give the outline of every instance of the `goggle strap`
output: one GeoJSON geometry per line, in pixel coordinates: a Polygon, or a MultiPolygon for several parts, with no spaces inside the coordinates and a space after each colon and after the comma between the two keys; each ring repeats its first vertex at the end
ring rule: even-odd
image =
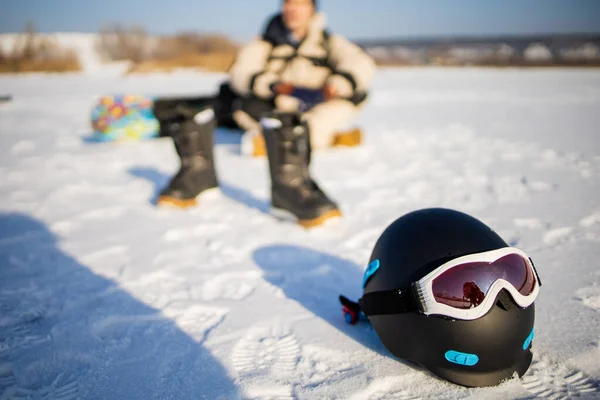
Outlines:
{"type": "Polygon", "coordinates": [[[385,291],[371,292],[363,295],[359,302],[360,309],[366,316],[375,315],[397,314],[411,312],[419,310],[417,301],[414,296],[412,290],[391,290],[385,291]]]}
{"type": "Polygon", "coordinates": [[[529,260],[533,269],[536,278],[539,286],[541,287],[542,285],[542,283],[539,277],[539,275],[536,268],[534,263],[531,257],[528,257],[529,260]]]}

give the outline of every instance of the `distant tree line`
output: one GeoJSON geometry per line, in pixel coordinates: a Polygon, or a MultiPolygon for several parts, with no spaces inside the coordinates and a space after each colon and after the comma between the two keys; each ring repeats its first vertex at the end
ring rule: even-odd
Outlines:
{"type": "Polygon", "coordinates": [[[158,70],[167,70],[179,67],[197,67],[213,71],[226,71],[233,62],[239,48],[239,45],[224,35],[216,34],[205,34],[194,32],[184,32],[173,35],[155,36],[149,35],[143,27],[137,26],[126,27],[118,24],[110,24],[101,29],[96,46],[97,50],[105,61],[121,61],[126,60],[132,63],[131,72],[146,72],[158,70]]]}
{"type": "Polygon", "coordinates": [[[25,25],[22,33],[17,35],[11,46],[0,46],[0,72],[8,73],[25,72],[69,72],[81,70],[81,66],[75,51],[71,49],[65,48],[56,41],[50,38],[41,36],[37,34],[35,25],[30,22],[25,25]]]}

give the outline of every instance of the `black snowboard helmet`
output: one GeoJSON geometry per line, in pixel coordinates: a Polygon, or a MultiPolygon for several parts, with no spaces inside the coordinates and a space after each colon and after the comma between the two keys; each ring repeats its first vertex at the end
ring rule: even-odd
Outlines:
{"type": "MultiPolygon", "coordinates": [[[[393,311],[399,304],[389,304],[395,300],[385,294],[402,291],[411,295],[414,302],[418,295],[411,285],[446,262],[461,256],[508,247],[507,243],[490,228],[475,218],[454,210],[435,208],[415,211],[402,216],[386,228],[376,243],[370,259],[370,267],[365,272],[364,291],[361,306],[384,345],[396,357],[418,364],[437,376],[457,384],[470,387],[493,386],[517,373],[520,378],[528,369],[532,360],[531,343],[533,337],[534,315],[534,304],[524,308],[517,305],[506,289],[501,290],[489,312],[474,320],[463,320],[440,315],[426,315],[416,309],[393,311]]],[[[540,280],[534,269],[536,279],[540,280]]]]}

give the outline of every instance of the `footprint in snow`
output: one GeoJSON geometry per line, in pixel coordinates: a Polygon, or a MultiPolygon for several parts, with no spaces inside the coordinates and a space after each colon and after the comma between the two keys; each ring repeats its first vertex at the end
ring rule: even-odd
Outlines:
{"type": "Polygon", "coordinates": [[[242,272],[233,272],[220,274],[205,282],[202,290],[203,294],[202,296],[205,301],[211,301],[219,299],[228,300],[234,300],[238,301],[247,298],[255,289],[258,282],[262,275],[260,271],[246,271],[242,272]]]}
{"type": "Polygon", "coordinates": [[[31,336],[36,327],[36,323],[44,319],[47,312],[43,307],[33,304],[26,303],[10,305],[10,298],[3,302],[0,298],[0,311],[2,315],[0,317],[0,340],[5,340],[8,338],[31,336]]]}
{"type": "Polygon", "coordinates": [[[582,303],[588,307],[592,308],[592,309],[600,312],[600,286],[594,285],[589,287],[581,289],[577,291],[577,297],[582,303]]]}
{"type": "Polygon", "coordinates": [[[541,228],[543,227],[543,223],[539,220],[535,218],[517,218],[513,220],[514,225],[520,228],[535,229],[541,228]]]}
{"type": "Polygon", "coordinates": [[[159,309],[176,300],[180,300],[189,298],[189,291],[188,281],[182,276],[175,274],[163,269],[158,269],[156,271],[131,278],[127,280],[121,280],[120,287],[126,290],[141,301],[154,308],[159,309]]]}
{"type": "Polygon", "coordinates": [[[16,385],[16,380],[14,375],[13,368],[11,364],[7,362],[3,363],[0,363],[0,393],[2,393],[8,388],[12,386],[16,385]]]}
{"type": "Polygon", "coordinates": [[[193,304],[180,308],[175,304],[163,310],[163,315],[174,321],[180,329],[191,337],[199,342],[203,342],[211,330],[212,330],[222,323],[229,311],[229,309],[192,303],[193,304]]]}
{"type": "Polygon", "coordinates": [[[196,241],[200,237],[211,237],[218,233],[220,233],[229,229],[229,224],[225,223],[221,223],[204,221],[199,225],[187,228],[175,228],[167,230],[162,236],[162,240],[165,242],[172,243],[191,239],[196,241]]]}
{"type": "MultiPolygon", "coordinates": [[[[83,354],[62,353],[56,355],[50,360],[37,360],[22,370],[18,380],[13,377],[7,379],[11,384],[2,391],[2,398],[14,399],[70,400],[79,398],[79,379],[88,372],[90,365],[86,360],[87,356],[83,354]]],[[[4,374],[8,373],[10,369],[0,367],[0,380],[4,374]]],[[[12,368],[10,374],[12,375],[12,368]]]]}
{"type": "Polygon", "coordinates": [[[157,313],[145,315],[115,315],[105,317],[95,322],[91,328],[93,334],[104,341],[117,344],[121,343],[126,344],[134,337],[146,334],[151,335],[155,334],[156,327],[161,326],[165,327],[174,322],[178,327],[191,337],[199,341],[203,341],[208,333],[222,322],[229,310],[222,308],[210,307],[198,304],[193,304],[187,307],[174,304],[162,310],[162,314],[157,313]]]}
{"type": "Polygon", "coordinates": [[[129,250],[129,246],[119,245],[113,246],[107,246],[102,248],[98,250],[92,251],[88,253],[81,257],[81,261],[84,265],[88,265],[96,262],[102,264],[112,259],[122,261],[127,260],[129,250]]]}
{"type": "Polygon", "coordinates": [[[589,215],[585,217],[580,220],[579,225],[584,231],[584,234],[587,239],[591,241],[596,242],[600,241],[600,211],[596,211],[596,212],[589,215]]]}
{"type": "Polygon", "coordinates": [[[580,371],[564,364],[555,364],[547,360],[533,361],[529,370],[522,379],[522,386],[537,398],[544,398],[558,400],[576,398],[587,398],[591,399],[600,397],[600,383],[593,380],[580,371]]]}
{"type": "Polygon", "coordinates": [[[15,155],[19,155],[33,151],[36,147],[35,143],[33,141],[29,140],[21,140],[12,146],[11,150],[11,154],[15,155]]]}
{"type": "Polygon", "coordinates": [[[93,323],[90,328],[92,335],[105,342],[109,342],[114,344],[128,341],[134,330],[139,331],[135,334],[140,335],[139,329],[146,330],[146,331],[151,329],[149,325],[161,321],[161,316],[157,314],[151,315],[113,315],[103,317],[93,323]]]}
{"type": "Polygon", "coordinates": [[[80,228],[81,223],[69,220],[61,220],[51,225],[51,230],[56,233],[60,235],[66,235],[71,233],[80,228]]]}
{"type": "Polygon", "coordinates": [[[551,229],[544,234],[543,239],[544,243],[549,244],[555,244],[565,240],[573,231],[573,227],[561,227],[559,228],[551,229]]]}
{"type": "Polygon", "coordinates": [[[109,206],[111,207],[97,208],[80,214],[77,218],[83,222],[87,222],[95,220],[99,220],[104,221],[121,219],[120,218],[128,212],[128,208],[123,206],[109,206]]]}
{"type": "Polygon", "coordinates": [[[46,319],[49,312],[46,308],[39,304],[37,299],[24,299],[0,296],[0,364],[3,360],[8,359],[9,353],[27,349],[41,345],[51,340],[50,336],[45,332],[41,326],[46,319]]]}
{"type": "Polygon", "coordinates": [[[305,387],[316,388],[323,385],[329,387],[335,383],[350,380],[356,381],[356,376],[363,376],[367,373],[367,369],[364,364],[358,362],[349,354],[344,352],[312,345],[303,346],[301,359],[297,366],[295,373],[295,382],[300,387],[305,387]]]}
{"type": "Polygon", "coordinates": [[[257,376],[268,377],[269,380],[291,378],[296,368],[300,354],[300,346],[294,334],[288,330],[275,325],[273,326],[256,326],[250,329],[244,337],[235,344],[232,354],[232,360],[234,368],[241,378],[248,378],[257,376]]]}
{"type": "Polygon", "coordinates": [[[580,226],[584,228],[591,228],[596,225],[600,223],[600,211],[599,211],[585,217],[580,220],[580,226]]]}
{"type": "Polygon", "coordinates": [[[3,399],[20,400],[20,399],[27,400],[32,399],[55,400],[73,400],[78,398],[79,390],[78,383],[76,380],[63,384],[65,385],[55,384],[49,385],[36,390],[15,386],[8,388],[4,393],[3,399]]]}
{"type": "Polygon", "coordinates": [[[258,385],[254,386],[246,387],[243,391],[243,400],[293,400],[297,398],[294,396],[292,387],[287,385],[280,386],[270,385],[258,385]]]}

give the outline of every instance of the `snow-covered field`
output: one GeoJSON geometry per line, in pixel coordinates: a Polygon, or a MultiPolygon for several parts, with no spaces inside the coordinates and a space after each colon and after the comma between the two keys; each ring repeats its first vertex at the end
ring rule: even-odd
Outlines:
{"type": "Polygon", "coordinates": [[[0,92],[13,94],[14,100],[0,106],[0,399],[206,399],[228,398],[459,399],[600,398],[600,72],[596,70],[390,69],[379,72],[371,101],[357,121],[366,130],[366,143],[360,148],[316,152],[312,169],[317,180],[340,204],[346,217],[334,224],[310,232],[269,217],[267,160],[240,156],[238,134],[219,130],[215,149],[222,192],[191,210],[156,209],[153,198],[179,166],[172,143],[166,139],[138,143],[102,144],[89,142],[88,112],[100,94],[133,92],[175,95],[213,92],[224,76],[187,72],[139,77],[100,74],[0,76],[0,92]],[[482,219],[511,243],[528,252],[537,264],[544,285],[537,303],[534,361],[526,376],[491,388],[467,389],[447,383],[390,356],[368,324],[346,326],[336,297],[341,293],[358,299],[362,274],[377,237],[390,222],[408,211],[431,206],[453,207],[482,219]]]}

